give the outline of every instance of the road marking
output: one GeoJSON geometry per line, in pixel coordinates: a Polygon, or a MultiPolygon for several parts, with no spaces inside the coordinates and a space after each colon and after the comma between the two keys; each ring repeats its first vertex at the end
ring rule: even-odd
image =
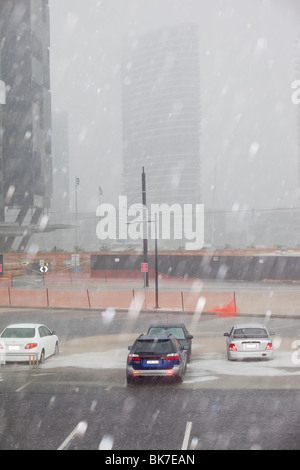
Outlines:
{"type": "Polygon", "coordinates": [[[185,433],[181,450],[187,450],[188,446],[189,439],[191,431],[192,426],[192,422],[190,422],[188,421],[186,425],[185,433]]]}
{"type": "Polygon", "coordinates": [[[63,450],[67,447],[74,437],[78,435],[82,435],[85,433],[87,426],[88,425],[84,422],[79,422],[75,428],[58,448],[57,450],[63,450]]]}
{"type": "Polygon", "coordinates": [[[78,429],[78,424],[65,440],[58,448],[57,450],[64,450],[76,434],[78,429]]]}
{"type": "Polygon", "coordinates": [[[18,389],[17,388],[16,392],[20,392],[22,390],[30,384],[30,382],[29,382],[25,384],[18,389]]]}

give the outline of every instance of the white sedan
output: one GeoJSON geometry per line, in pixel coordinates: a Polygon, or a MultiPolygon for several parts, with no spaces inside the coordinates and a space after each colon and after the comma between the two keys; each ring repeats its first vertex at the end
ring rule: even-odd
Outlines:
{"type": "Polygon", "coordinates": [[[5,362],[20,362],[29,361],[29,359],[36,360],[36,359],[42,363],[48,357],[59,352],[59,343],[58,338],[55,333],[50,330],[47,326],[40,324],[23,323],[25,324],[13,324],[6,327],[0,335],[0,355],[5,357],[5,362]]]}

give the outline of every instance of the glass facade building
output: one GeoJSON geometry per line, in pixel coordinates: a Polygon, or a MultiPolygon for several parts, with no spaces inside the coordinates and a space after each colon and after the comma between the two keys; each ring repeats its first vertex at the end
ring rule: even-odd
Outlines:
{"type": "MultiPolygon", "coordinates": [[[[0,30],[1,78],[6,84],[6,104],[2,106],[2,126],[3,184],[0,190],[1,212],[4,222],[13,221],[18,227],[25,223],[30,226],[36,226],[44,212],[50,208],[50,200],[52,193],[51,121],[50,64],[49,52],[50,44],[49,9],[48,0],[2,0],[0,4],[0,30]]],[[[16,239],[15,233],[11,232],[9,236],[4,237],[1,233],[1,241],[2,249],[7,250],[11,249],[16,239]]],[[[29,240],[29,231],[25,230],[18,245],[18,249],[25,250],[29,240]]]]}
{"type": "Polygon", "coordinates": [[[141,202],[141,175],[143,166],[146,174],[147,194],[147,205],[153,203],[181,204],[190,203],[201,203],[200,170],[200,61],[198,26],[189,24],[168,27],[153,31],[131,41],[124,54],[123,79],[123,168],[124,194],[128,196],[128,204],[141,202]]]}

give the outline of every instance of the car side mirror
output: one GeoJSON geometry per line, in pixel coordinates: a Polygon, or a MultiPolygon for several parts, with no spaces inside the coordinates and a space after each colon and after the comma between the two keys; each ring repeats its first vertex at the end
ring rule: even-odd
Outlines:
{"type": "Polygon", "coordinates": [[[229,333],[227,332],[223,334],[223,336],[228,337],[229,337],[229,333]]]}
{"type": "Polygon", "coordinates": [[[128,350],[131,351],[132,347],[133,346],[128,346],[128,350]]]}
{"type": "Polygon", "coordinates": [[[275,335],[275,332],[271,331],[268,333],[271,335],[275,335]]]}
{"type": "Polygon", "coordinates": [[[193,339],[193,335],[189,335],[191,334],[187,335],[187,339],[193,339]]]}

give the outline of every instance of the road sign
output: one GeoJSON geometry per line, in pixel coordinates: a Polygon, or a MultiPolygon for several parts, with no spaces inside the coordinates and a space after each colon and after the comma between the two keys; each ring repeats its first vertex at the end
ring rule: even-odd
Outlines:
{"type": "Polygon", "coordinates": [[[48,267],[46,266],[42,266],[41,265],[40,270],[42,273],[46,273],[48,271],[48,267]]]}
{"type": "Polygon", "coordinates": [[[141,272],[148,272],[148,263],[141,263],[141,272]]]}

